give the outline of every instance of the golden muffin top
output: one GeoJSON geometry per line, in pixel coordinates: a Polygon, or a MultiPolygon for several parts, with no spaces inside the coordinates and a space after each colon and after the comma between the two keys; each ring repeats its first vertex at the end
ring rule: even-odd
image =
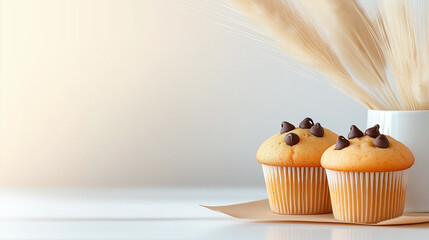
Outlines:
{"type": "Polygon", "coordinates": [[[322,157],[321,163],[324,168],[337,171],[356,172],[383,172],[398,171],[410,168],[414,162],[414,157],[412,153],[405,145],[391,137],[379,133],[379,125],[375,125],[375,126],[366,130],[364,135],[354,124],[351,128],[347,139],[341,136],[338,137],[336,144],[328,148],[325,152],[322,157]]]}
{"type": "Polygon", "coordinates": [[[314,124],[312,118],[306,118],[300,123],[298,128],[287,122],[283,122],[281,131],[268,139],[262,144],[257,152],[256,157],[259,163],[267,165],[276,166],[301,167],[320,167],[321,165],[320,160],[323,153],[327,148],[334,144],[338,135],[327,129],[322,127],[319,123],[314,124]]]}

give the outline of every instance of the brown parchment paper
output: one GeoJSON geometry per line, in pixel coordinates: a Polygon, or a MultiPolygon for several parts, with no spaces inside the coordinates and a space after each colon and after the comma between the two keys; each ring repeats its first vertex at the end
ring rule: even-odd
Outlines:
{"type": "MultiPolygon", "coordinates": [[[[268,199],[264,199],[262,200],[249,202],[238,204],[222,206],[202,206],[214,211],[222,213],[238,219],[244,219],[256,221],[264,221],[285,222],[289,221],[312,222],[318,222],[340,224],[355,224],[336,221],[332,214],[304,215],[282,215],[273,213],[269,207],[268,199]]],[[[367,225],[377,225],[381,226],[394,225],[415,224],[420,223],[429,222],[429,213],[407,213],[399,217],[383,221],[375,224],[364,224],[367,225]]]]}

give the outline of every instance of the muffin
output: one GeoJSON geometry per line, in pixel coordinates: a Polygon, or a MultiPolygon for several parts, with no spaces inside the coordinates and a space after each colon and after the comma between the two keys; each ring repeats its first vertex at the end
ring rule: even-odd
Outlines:
{"type": "Polygon", "coordinates": [[[341,136],[338,137],[336,144],[327,149],[323,155],[321,162],[326,171],[328,179],[333,211],[335,219],[341,221],[359,223],[375,223],[400,216],[403,214],[406,193],[408,170],[414,163],[414,158],[412,153],[405,145],[389,136],[380,134],[378,124],[366,130],[365,134],[353,125],[348,136],[348,140],[341,136]]]}
{"type": "Polygon", "coordinates": [[[328,213],[332,211],[327,180],[325,172],[320,163],[321,156],[326,149],[336,142],[337,135],[331,131],[322,127],[319,123],[314,124],[312,118],[306,118],[300,123],[298,128],[287,122],[283,122],[281,131],[271,137],[262,144],[257,152],[256,158],[262,165],[265,180],[267,189],[270,207],[273,212],[280,214],[311,214],[328,213]]]}

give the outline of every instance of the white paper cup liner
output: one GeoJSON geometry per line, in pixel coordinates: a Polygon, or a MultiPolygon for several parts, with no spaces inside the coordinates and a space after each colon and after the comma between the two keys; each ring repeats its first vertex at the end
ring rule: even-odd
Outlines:
{"type": "Polygon", "coordinates": [[[285,167],[262,165],[266,184],[270,207],[273,212],[281,214],[311,214],[328,213],[332,211],[327,180],[325,172],[322,167],[285,167]]]}
{"type": "Polygon", "coordinates": [[[334,218],[340,221],[360,223],[375,223],[403,215],[407,185],[408,169],[405,170],[390,172],[344,172],[340,171],[326,170],[328,179],[334,218]]]}

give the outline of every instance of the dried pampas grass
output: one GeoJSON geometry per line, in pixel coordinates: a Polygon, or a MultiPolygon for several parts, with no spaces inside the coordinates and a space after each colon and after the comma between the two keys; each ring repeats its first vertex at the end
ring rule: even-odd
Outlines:
{"type": "Polygon", "coordinates": [[[275,41],[276,45],[283,50],[290,57],[302,65],[325,76],[330,84],[370,109],[399,110],[414,110],[429,109],[429,74],[427,68],[429,61],[429,19],[427,15],[427,5],[424,0],[415,1],[403,0],[378,0],[374,5],[372,0],[367,0],[367,9],[358,4],[357,0],[231,0],[239,10],[261,26],[260,30],[275,41]]]}
{"type": "Polygon", "coordinates": [[[288,1],[268,0],[236,0],[245,12],[266,26],[266,31],[288,55],[300,63],[313,69],[323,74],[336,82],[336,87],[344,92],[350,93],[350,96],[359,102],[371,108],[380,108],[381,106],[377,100],[369,93],[353,81],[351,77],[332,48],[319,32],[311,18],[307,18],[298,11],[292,3],[288,1]]]}
{"type": "Polygon", "coordinates": [[[379,41],[383,51],[387,64],[395,83],[400,101],[404,110],[416,110],[429,109],[428,100],[428,85],[424,80],[427,64],[426,60],[427,56],[425,49],[427,49],[427,37],[425,31],[427,35],[427,26],[423,26],[419,27],[423,19],[421,15],[424,15],[427,8],[424,2],[403,0],[388,1],[386,0],[380,0],[379,2],[375,25],[381,37],[379,41]]]}
{"type": "Polygon", "coordinates": [[[371,22],[355,0],[300,0],[303,6],[305,11],[310,14],[320,23],[320,27],[325,33],[330,42],[335,44],[336,51],[339,56],[350,72],[365,87],[372,90],[385,107],[396,108],[400,106],[390,85],[385,70],[385,61],[378,42],[373,38],[371,33],[375,32],[371,22]]]}

